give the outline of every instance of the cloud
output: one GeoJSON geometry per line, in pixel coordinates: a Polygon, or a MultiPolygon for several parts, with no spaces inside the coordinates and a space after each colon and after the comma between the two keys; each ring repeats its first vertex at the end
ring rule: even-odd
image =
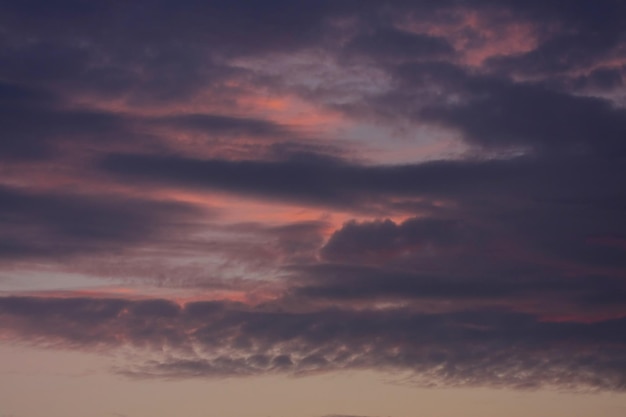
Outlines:
{"type": "Polygon", "coordinates": [[[274,138],[278,138],[287,134],[287,130],[277,124],[265,120],[248,118],[244,118],[207,114],[180,114],[182,115],[169,116],[156,119],[154,123],[160,125],[186,130],[190,130],[202,132],[214,132],[219,134],[242,135],[257,137],[269,136],[274,138]]]}
{"type": "Polygon", "coordinates": [[[350,40],[346,47],[346,53],[362,55],[368,57],[378,60],[383,59],[400,59],[404,60],[419,59],[425,57],[430,58],[449,55],[452,53],[453,49],[446,40],[439,38],[426,35],[407,32],[391,28],[383,28],[367,34],[362,34],[350,40]]]}
{"type": "Polygon", "coordinates": [[[432,246],[449,246],[460,243],[461,226],[449,220],[425,218],[427,219],[410,219],[399,225],[389,220],[362,223],[350,222],[344,225],[340,230],[336,231],[320,252],[325,259],[355,263],[377,263],[378,258],[408,255],[411,251],[429,251],[432,246]]]}
{"type": "Polygon", "coordinates": [[[553,26],[554,30],[545,30],[542,41],[536,49],[517,56],[501,57],[494,57],[490,64],[502,72],[532,75],[566,74],[571,71],[590,68],[598,61],[607,60],[619,55],[623,42],[625,9],[622,3],[608,1],[593,7],[583,1],[576,1],[566,5],[558,0],[547,2],[529,2],[523,5],[519,2],[511,2],[514,8],[524,11],[534,20],[543,27],[553,26]]]}
{"type": "Polygon", "coordinates": [[[589,210],[602,210],[612,217],[624,204],[619,177],[621,166],[620,160],[602,160],[595,158],[549,158],[519,157],[507,159],[477,159],[450,161],[435,161],[418,164],[394,165],[363,165],[340,159],[311,154],[276,160],[242,160],[204,159],[173,156],[129,154],[113,154],[105,156],[99,165],[103,170],[124,179],[151,184],[169,184],[193,189],[204,188],[269,199],[367,211],[382,206],[392,198],[408,200],[418,198],[449,203],[482,210],[497,210],[506,208],[514,211],[501,213],[515,216],[516,206],[520,204],[543,213],[558,212],[560,204],[571,207],[570,213],[589,210]],[[476,204],[487,204],[481,209],[476,204]]]}
{"type": "Polygon", "coordinates": [[[83,297],[70,293],[0,298],[1,338],[63,348],[112,351],[127,349],[137,354],[117,372],[137,377],[201,377],[285,373],[293,375],[356,369],[406,371],[426,385],[590,388],[623,391],[626,385],[624,300],[626,296],[626,196],[624,192],[626,119],[623,99],[626,14],[622,3],[550,0],[462,1],[196,1],[106,2],[20,0],[0,4],[0,177],[0,258],[17,280],[42,263],[55,271],[77,270],[99,277],[140,276],[152,285],[200,290],[213,301],[176,302],[151,298],[122,299],[83,297]]]}
{"type": "Polygon", "coordinates": [[[438,121],[447,126],[459,127],[469,141],[488,147],[496,147],[518,146],[523,149],[528,148],[539,151],[550,151],[584,153],[600,152],[613,156],[623,155],[624,151],[623,138],[626,133],[626,111],[613,107],[610,102],[596,98],[574,96],[549,90],[538,85],[506,82],[500,83],[496,80],[484,80],[471,87],[467,101],[457,105],[428,107],[420,114],[428,120],[438,121]]]}
{"type": "Polygon", "coordinates": [[[312,154],[304,154],[297,157],[274,161],[270,160],[250,160],[232,161],[216,159],[202,159],[171,156],[128,154],[111,154],[102,159],[101,166],[105,171],[128,178],[157,183],[161,182],[193,187],[205,187],[264,197],[333,205],[345,205],[362,202],[354,199],[366,193],[407,195],[442,194],[463,187],[472,187],[472,181],[489,183],[493,172],[515,171],[518,165],[517,161],[477,163],[441,161],[416,165],[392,166],[368,166],[356,165],[340,159],[312,154]]]}
{"type": "Polygon", "coordinates": [[[132,347],[141,351],[145,360],[132,363],[118,371],[137,377],[192,377],[250,375],[275,372],[297,374],[353,369],[392,370],[413,371],[417,377],[426,375],[428,384],[524,387],[555,386],[565,388],[592,388],[623,390],[626,386],[623,327],[625,319],[614,319],[593,323],[561,322],[544,322],[531,315],[498,311],[479,311],[437,314],[418,313],[403,309],[354,311],[343,309],[311,311],[290,311],[269,306],[252,307],[225,302],[194,302],[181,306],[165,300],[129,300],[113,299],[5,297],[0,299],[4,338],[13,335],[23,340],[83,349],[132,347]]]}
{"type": "Polygon", "coordinates": [[[181,203],[145,200],[137,198],[121,198],[117,196],[91,196],[43,192],[11,187],[0,187],[0,219],[2,243],[0,247],[0,258],[17,259],[24,257],[61,257],[80,254],[106,252],[118,252],[124,249],[155,238],[159,233],[176,224],[183,226],[185,222],[199,215],[201,211],[195,207],[181,203]]]}
{"type": "Polygon", "coordinates": [[[421,301],[442,306],[453,300],[463,306],[490,305],[522,306],[526,309],[545,314],[571,309],[583,314],[620,308],[619,296],[612,298],[611,294],[624,294],[624,249],[619,238],[604,245],[591,236],[602,229],[601,235],[623,234],[622,223],[616,218],[622,210],[606,211],[598,207],[575,206],[548,203],[528,204],[505,209],[482,200],[480,206],[468,204],[443,210],[434,215],[410,218],[398,224],[390,219],[346,223],[332,234],[320,250],[321,263],[293,266],[294,296],[319,300],[368,301],[421,301]],[[590,214],[603,212],[606,217],[590,214]]]}
{"type": "Polygon", "coordinates": [[[48,157],[57,152],[63,142],[71,141],[92,145],[98,141],[117,141],[120,132],[127,131],[128,120],[122,115],[94,110],[63,108],[62,99],[56,94],[45,89],[35,88],[15,83],[1,83],[0,88],[0,107],[2,111],[2,133],[4,138],[0,146],[4,152],[3,160],[9,161],[13,158],[22,159],[48,157]]]}

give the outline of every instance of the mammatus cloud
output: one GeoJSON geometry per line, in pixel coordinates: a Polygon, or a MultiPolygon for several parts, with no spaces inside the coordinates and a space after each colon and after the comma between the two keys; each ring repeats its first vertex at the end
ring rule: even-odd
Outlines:
{"type": "Polygon", "coordinates": [[[624,318],[591,323],[571,322],[546,322],[535,316],[505,311],[473,311],[437,314],[420,313],[406,309],[354,310],[339,308],[311,311],[290,311],[277,304],[252,307],[230,302],[190,302],[183,306],[164,300],[143,300],[24,297],[5,297],[0,300],[4,337],[16,337],[37,343],[77,349],[133,347],[142,358],[117,371],[137,377],[174,377],[239,376],[272,373],[306,374],[313,372],[360,369],[411,371],[426,384],[526,387],[552,386],[620,390],[626,388],[624,318]]]}

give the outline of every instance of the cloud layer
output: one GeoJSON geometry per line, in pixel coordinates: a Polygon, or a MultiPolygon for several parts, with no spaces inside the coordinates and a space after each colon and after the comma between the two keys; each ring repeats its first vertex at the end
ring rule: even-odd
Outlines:
{"type": "Polygon", "coordinates": [[[46,299],[23,297],[1,299],[0,310],[7,330],[45,338],[49,344],[78,348],[118,347],[124,345],[142,349],[144,358],[121,372],[135,376],[181,377],[250,375],[279,372],[302,374],[324,371],[359,369],[376,369],[415,372],[422,384],[481,385],[528,388],[546,385],[573,388],[584,386],[613,390],[624,390],[624,318],[597,323],[543,322],[530,315],[500,311],[489,311],[436,314],[417,313],[406,309],[352,311],[341,309],[289,312],[275,304],[254,308],[235,303],[213,302],[193,302],[182,306],[160,299],[133,301],[114,299],[46,299]]]}
{"type": "Polygon", "coordinates": [[[358,369],[407,372],[422,385],[549,386],[623,391],[626,387],[626,105],[626,8],[621,1],[545,1],[318,1],[106,2],[3,1],[0,11],[0,291],[5,278],[24,283],[24,292],[3,291],[0,300],[0,337],[6,342],[21,341],[70,349],[132,351],[134,355],[117,372],[138,377],[212,377],[277,373],[298,374],[358,369]],[[72,291],[51,281],[45,290],[27,287],[33,271],[108,279],[124,296],[93,287],[72,291]]]}

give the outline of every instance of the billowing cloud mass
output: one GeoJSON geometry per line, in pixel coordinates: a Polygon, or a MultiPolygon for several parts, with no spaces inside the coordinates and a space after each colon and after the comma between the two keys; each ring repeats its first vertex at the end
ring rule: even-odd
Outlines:
{"type": "Polygon", "coordinates": [[[116,2],[19,0],[0,4],[0,341],[74,350],[129,353],[112,371],[135,378],[191,378],[370,370],[409,374],[412,381],[428,386],[550,387],[626,391],[626,3],[619,1],[365,1],[150,1],[116,2]],[[83,282],[69,289],[59,277],[72,275],[83,282]],[[33,282],[33,274],[51,276],[45,283],[33,282]]]}

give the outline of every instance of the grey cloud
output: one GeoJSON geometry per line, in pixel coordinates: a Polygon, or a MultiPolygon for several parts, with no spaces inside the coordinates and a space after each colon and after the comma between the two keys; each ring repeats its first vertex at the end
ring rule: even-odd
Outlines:
{"type": "MultiPolygon", "coordinates": [[[[0,298],[3,334],[18,340],[83,349],[135,348],[139,358],[120,372],[139,377],[193,377],[317,372],[348,369],[407,370],[431,383],[519,387],[588,387],[621,391],[626,388],[625,321],[622,317],[626,290],[624,283],[626,112],[608,97],[624,84],[625,8],[621,1],[547,0],[414,1],[324,0],[103,2],[20,0],[0,4],[0,109],[2,162],[7,185],[0,187],[0,258],[6,259],[56,259],[116,252],[164,241],[175,232],[192,246],[188,224],[207,214],[189,205],[117,195],[76,194],[41,190],[40,176],[61,165],[76,175],[84,191],[95,178],[116,181],[127,188],[160,187],[212,190],[382,219],[347,223],[324,241],[329,225],[321,220],[284,225],[236,224],[220,230],[253,238],[207,241],[202,248],[233,263],[256,279],[268,268],[284,277],[274,302],[255,306],[223,302],[189,302],[183,306],[166,300],[22,297],[0,298]],[[389,129],[399,120],[459,134],[473,152],[458,159],[396,165],[357,162],[335,140],[313,145],[293,128],[247,112],[237,99],[250,94],[284,96],[337,110],[357,124],[363,120],[389,129]],[[450,44],[456,35],[470,47],[489,46],[476,27],[466,33],[448,33],[445,24],[475,12],[481,25],[491,25],[495,16],[508,16],[506,23],[527,25],[539,43],[529,51],[490,58],[478,67],[464,65],[464,50],[455,51],[450,44]],[[236,136],[256,138],[242,159],[220,159],[218,145],[238,146],[236,136]],[[341,104],[325,102],[324,92],[306,84],[315,77],[340,87],[341,104]],[[182,132],[208,139],[191,152],[168,138],[182,132]],[[407,18],[429,23],[441,36],[407,31],[407,18]],[[307,68],[315,55],[331,67],[327,80],[307,68]],[[273,78],[244,62],[257,58],[275,69],[273,78]],[[384,78],[385,83],[352,80],[352,72],[384,78]],[[305,64],[281,67],[284,56],[305,64]],[[107,111],[120,101],[133,110],[107,111]],[[437,314],[414,310],[434,304],[437,314]],[[410,217],[401,223],[384,218],[410,217]]],[[[219,277],[215,287],[245,291],[251,287],[219,277]]]]}
{"type": "Polygon", "coordinates": [[[539,2],[528,2],[524,5],[518,4],[513,6],[527,12],[529,17],[539,25],[546,27],[556,24],[562,26],[562,30],[546,30],[537,48],[521,55],[508,57],[495,57],[490,64],[504,72],[532,75],[542,75],[561,74],[569,71],[593,67],[593,63],[622,54],[625,31],[626,13],[623,3],[616,1],[608,1],[592,5],[584,1],[564,2],[558,0],[541,3],[539,2]]]}
{"type": "Polygon", "coordinates": [[[392,28],[382,28],[368,33],[362,34],[352,39],[345,47],[346,53],[361,55],[375,59],[394,59],[408,60],[439,57],[453,54],[453,47],[444,39],[422,34],[416,34],[392,28]]]}
{"type": "Polygon", "coordinates": [[[4,330],[23,340],[38,341],[76,347],[134,347],[150,354],[143,363],[135,363],[118,371],[137,377],[217,377],[275,372],[302,373],[348,369],[407,370],[426,378],[426,383],[451,385],[527,387],[554,386],[565,388],[585,387],[620,391],[626,387],[626,360],[624,356],[624,319],[616,319],[587,324],[574,322],[547,322],[530,315],[497,311],[482,311],[436,314],[415,313],[408,310],[365,310],[355,311],[340,309],[298,312],[215,302],[194,302],[182,307],[164,300],[134,301],[107,299],[59,299],[10,297],[0,299],[0,310],[4,330]],[[153,357],[163,348],[171,352],[165,357],[153,357]]]}
{"type": "MultiPolygon", "coordinates": [[[[432,219],[409,219],[400,226],[389,220],[362,223],[350,222],[344,225],[341,230],[335,232],[320,253],[327,259],[351,262],[363,262],[374,261],[377,256],[397,256],[398,252],[425,249],[430,245],[451,245],[460,243],[461,239],[459,235],[463,233],[462,226],[452,220],[432,219]]],[[[474,239],[479,237],[474,235],[474,239]]],[[[464,240],[467,242],[467,236],[464,240]]]]}
{"type": "Polygon", "coordinates": [[[3,139],[0,143],[0,150],[4,151],[2,159],[8,162],[23,162],[31,160],[54,159],[83,152],[96,153],[101,149],[132,148],[170,149],[171,145],[166,136],[182,132],[191,132],[201,134],[207,144],[223,137],[241,136],[266,140],[268,149],[276,143],[298,139],[298,135],[287,127],[267,120],[206,113],[183,113],[165,116],[143,116],[130,113],[92,109],[87,106],[77,108],[65,102],[64,98],[49,90],[29,87],[18,83],[0,83],[0,103],[3,139]],[[168,133],[161,132],[163,127],[169,129],[168,133]]]}
{"type": "Polygon", "coordinates": [[[595,98],[573,96],[549,90],[539,85],[503,82],[486,80],[473,87],[467,102],[457,105],[426,107],[420,114],[428,120],[437,121],[447,126],[459,128],[471,142],[488,147],[518,146],[540,151],[572,152],[585,154],[599,152],[612,156],[623,156],[626,150],[623,139],[626,134],[626,113],[623,109],[615,108],[607,101],[595,98]]]}
{"type": "Polygon", "coordinates": [[[122,198],[118,196],[93,196],[66,194],[55,194],[18,188],[0,187],[0,217],[2,244],[0,244],[0,257],[13,259],[25,257],[56,257],[105,251],[118,252],[135,244],[152,239],[176,223],[181,225],[199,215],[201,211],[192,206],[179,203],[145,200],[134,198],[122,198]]]}
{"type": "Polygon", "coordinates": [[[204,159],[171,156],[128,154],[111,154],[100,162],[101,168],[122,178],[156,184],[175,184],[179,186],[209,188],[273,199],[334,206],[367,209],[374,198],[383,203],[386,196],[440,198],[467,204],[493,201],[497,205],[503,207],[521,203],[533,205],[538,202],[555,203],[554,210],[561,204],[573,204],[582,207],[620,210],[624,204],[620,178],[621,164],[619,160],[606,161],[595,158],[566,158],[552,159],[521,157],[502,160],[482,160],[436,161],[419,164],[393,165],[362,165],[339,159],[313,155],[275,160],[248,160],[232,161],[217,159],[204,159]]]}
{"type": "Polygon", "coordinates": [[[221,134],[233,134],[257,136],[269,136],[275,138],[285,137],[288,133],[286,128],[275,123],[261,119],[245,118],[219,115],[209,114],[183,114],[179,115],[171,116],[160,118],[156,118],[153,123],[160,125],[169,126],[174,128],[191,130],[201,132],[211,132],[221,134]]]}

